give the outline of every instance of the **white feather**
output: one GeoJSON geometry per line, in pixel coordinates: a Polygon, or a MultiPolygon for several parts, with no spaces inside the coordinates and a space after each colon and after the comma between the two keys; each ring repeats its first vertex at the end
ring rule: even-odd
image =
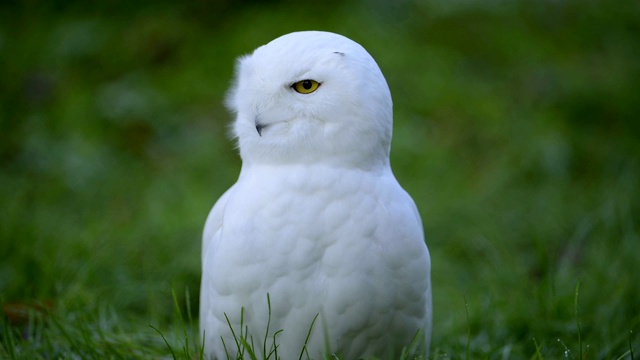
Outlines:
{"type": "Polygon", "coordinates": [[[244,312],[243,322],[253,338],[256,352],[262,357],[262,344],[266,333],[268,340],[267,353],[277,330],[278,356],[285,360],[299,358],[314,316],[319,315],[306,348],[312,359],[320,359],[325,354],[339,354],[346,359],[397,356],[420,330],[421,351],[428,351],[431,327],[430,257],[424,241],[421,220],[413,200],[398,184],[388,163],[392,126],[392,100],[386,81],[374,60],[360,45],[340,35],[323,32],[299,32],[282,36],[239,60],[237,77],[226,103],[237,115],[234,127],[243,163],[238,182],[223,195],[213,208],[206,222],[203,240],[203,270],[200,305],[200,324],[207,358],[226,359],[224,344],[231,357],[235,358],[237,348],[226,318],[239,336],[241,308],[244,312]],[[308,78],[322,83],[315,92],[305,95],[296,92],[290,85],[308,78]],[[271,300],[272,313],[267,334],[268,313],[267,293],[271,300]]]}

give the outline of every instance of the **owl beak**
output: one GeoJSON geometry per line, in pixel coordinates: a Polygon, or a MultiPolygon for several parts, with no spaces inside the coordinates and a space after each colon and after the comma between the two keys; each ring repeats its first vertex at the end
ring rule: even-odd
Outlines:
{"type": "Polygon", "coordinates": [[[255,125],[255,127],[260,137],[262,136],[262,131],[265,126],[266,128],[266,125],[261,124],[258,119],[257,116],[254,121],[255,125]]]}

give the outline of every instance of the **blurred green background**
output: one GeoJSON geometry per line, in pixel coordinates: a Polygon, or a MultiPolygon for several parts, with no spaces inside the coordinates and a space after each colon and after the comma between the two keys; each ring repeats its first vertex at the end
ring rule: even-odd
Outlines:
{"type": "Polygon", "coordinates": [[[287,32],[315,29],[338,32],[362,44],[377,60],[393,93],[395,115],[392,166],[399,181],[418,203],[431,253],[435,316],[431,358],[509,358],[632,359],[640,350],[640,162],[640,2],[633,0],[476,1],[472,0],[336,1],[321,2],[277,1],[4,1],[0,6],[0,297],[5,311],[0,357],[47,358],[133,358],[171,355],[158,329],[181,357],[194,357],[196,337],[200,267],[200,234],[209,208],[237,177],[241,161],[226,133],[232,117],[221,105],[233,75],[234,59],[287,32]],[[180,314],[187,324],[182,331],[180,314]]]}

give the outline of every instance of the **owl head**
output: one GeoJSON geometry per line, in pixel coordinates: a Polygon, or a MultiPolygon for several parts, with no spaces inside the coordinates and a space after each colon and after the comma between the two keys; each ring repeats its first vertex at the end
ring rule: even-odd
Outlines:
{"type": "Polygon", "coordinates": [[[233,126],[233,134],[237,139],[244,164],[324,164],[330,166],[341,166],[367,168],[387,166],[392,132],[392,100],[386,80],[375,61],[362,46],[343,36],[328,32],[307,31],[292,33],[282,36],[255,50],[252,54],[239,58],[236,71],[236,79],[227,97],[227,105],[237,116],[233,126]]]}

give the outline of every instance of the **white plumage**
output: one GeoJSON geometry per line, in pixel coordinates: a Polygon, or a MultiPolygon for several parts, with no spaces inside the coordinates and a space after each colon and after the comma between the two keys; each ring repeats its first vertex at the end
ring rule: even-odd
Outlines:
{"type": "Polygon", "coordinates": [[[218,201],[210,212],[204,229],[202,262],[203,270],[200,304],[200,323],[206,357],[216,359],[234,359],[238,350],[227,317],[238,337],[247,328],[258,358],[266,358],[272,350],[274,333],[279,359],[298,360],[314,317],[318,314],[305,349],[311,359],[322,359],[324,354],[336,354],[347,360],[369,357],[397,358],[402,348],[409,345],[419,330],[418,342],[423,352],[428,350],[431,327],[430,257],[424,240],[420,217],[412,199],[400,186],[391,171],[389,157],[392,128],[392,100],[386,81],[374,60],[360,45],[343,36],[325,32],[297,32],[280,37],[239,60],[236,81],[228,97],[228,106],[238,115],[233,128],[238,141],[243,164],[238,180],[218,201]],[[271,303],[271,315],[269,320],[267,293],[271,303]],[[266,354],[262,353],[266,334],[266,354]]]}

